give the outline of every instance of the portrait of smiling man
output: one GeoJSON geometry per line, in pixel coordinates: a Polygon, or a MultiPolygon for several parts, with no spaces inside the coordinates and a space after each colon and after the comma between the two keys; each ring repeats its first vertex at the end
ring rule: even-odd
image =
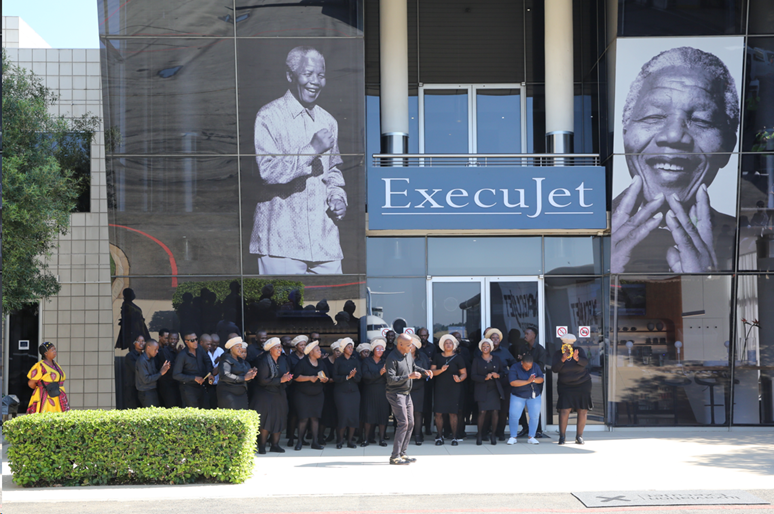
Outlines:
{"type": "MultiPolygon", "coordinates": [[[[732,176],[733,189],[724,193],[736,197],[736,166],[726,168],[736,147],[739,124],[739,98],[735,80],[725,63],[714,54],[687,45],[661,52],[643,65],[628,90],[621,118],[621,133],[628,178],[627,187],[612,200],[611,269],[613,273],[651,271],[698,273],[730,268],[733,255],[736,222],[734,217],[715,210],[708,188],[721,172],[732,176]]],[[[624,180],[620,172],[615,180],[624,180]]]]}
{"type": "Polygon", "coordinates": [[[254,137],[256,160],[261,181],[256,204],[249,250],[251,254],[257,254],[259,273],[279,275],[312,274],[341,274],[343,257],[337,224],[347,213],[347,197],[343,175],[339,168],[342,162],[338,146],[338,122],[316,102],[327,85],[325,58],[317,49],[307,46],[298,46],[289,51],[285,62],[288,90],[284,95],[262,107],[256,115],[254,137]]]}

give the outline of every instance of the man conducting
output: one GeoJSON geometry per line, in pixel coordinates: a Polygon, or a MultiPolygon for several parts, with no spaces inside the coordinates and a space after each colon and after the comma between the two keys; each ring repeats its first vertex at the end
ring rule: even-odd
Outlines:
{"type": "Polygon", "coordinates": [[[408,334],[401,334],[397,337],[395,350],[387,357],[385,365],[387,380],[386,395],[397,423],[394,440],[393,450],[389,462],[393,465],[404,465],[416,461],[406,455],[407,446],[414,427],[413,404],[410,394],[413,380],[421,379],[423,374],[432,378],[432,371],[422,369],[416,366],[410,351],[412,340],[408,334]]]}
{"type": "Polygon", "coordinates": [[[325,60],[322,54],[312,47],[300,46],[291,50],[286,57],[286,76],[289,88],[285,95],[262,107],[256,117],[254,139],[258,170],[262,183],[257,189],[258,196],[250,245],[250,254],[258,254],[259,274],[342,274],[342,254],[337,223],[346,214],[347,206],[344,177],[338,167],[342,162],[338,146],[338,124],[331,114],[315,103],[326,85],[325,60]]]}

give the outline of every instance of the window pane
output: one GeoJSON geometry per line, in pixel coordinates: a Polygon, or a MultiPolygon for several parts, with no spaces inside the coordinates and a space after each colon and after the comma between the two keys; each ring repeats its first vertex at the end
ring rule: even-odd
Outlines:
{"type": "Polygon", "coordinates": [[[741,191],[740,206],[739,265],[739,270],[774,270],[774,154],[749,154],[742,157],[741,191]]]}
{"type": "Polygon", "coordinates": [[[617,425],[724,425],[728,423],[730,408],[728,398],[731,378],[726,344],[730,332],[731,276],[681,276],[620,279],[620,285],[611,287],[613,306],[618,320],[612,343],[614,354],[610,360],[611,379],[615,385],[611,397],[613,422],[617,425]]]}
{"type": "Polygon", "coordinates": [[[428,274],[434,276],[524,275],[538,275],[542,273],[541,237],[525,237],[521,238],[428,238],[428,274]]]}
{"type": "Polygon", "coordinates": [[[477,153],[521,153],[521,114],[520,93],[518,89],[497,90],[480,89],[476,90],[477,153]]]}
{"type": "Polygon", "coordinates": [[[367,268],[369,276],[425,276],[425,238],[367,238],[367,268]]]}
{"type": "Polygon", "coordinates": [[[619,18],[623,22],[622,36],[659,36],[744,34],[745,0],[726,0],[722,2],[709,2],[687,1],[671,2],[664,0],[645,2],[638,0],[623,0],[619,8],[619,18]]]}
{"type": "Polygon", "coordinates": [[[432,338],[436,343],[445,333],[461,332],[462,338],[473,341],[481,339],[481,288],[479,282],[437,282],[432,284],[433,306],[433,325],[431,333],[432,338]]]}
{"type": "Polygon", "coordinates": [[[468,136],[468,95],[467,90],[424,90],[424,153],[469,153],[468,136]]]}
{"type": "Polygon", "coordinates": [[[771,9],[771,4],[770,0],[749,0],[749,23],[748,32],[751,34],[761,34],[772,33],[772,27],[774,27],[774,10],[771,9]]]}
{"type": "Polygon", "coordinates": [[[767,313],[774,311],[774,279],[767,275],[747,276],[739,277],[737,296],[737,330],[734,353],[735,375],[733,423],[738,424],[774,424],[774,331],[769,323],[755,323],[767,313]]]}
{"type": "Polygon", "coordinates": [[[545,264],[546,274],[576,275],[581,274],[602,274],[600,238],[590,237],[545,237],[545,264]]]}
{"type": "Polygon", "coordinates": [[[750,37],[748,42],[746,57],[745,96],[745,109],[743,118],[742,139],[741,150],[756,152],[774,151],[774,85],[774,38],[750,37]]]}
{"type": "Polygon", "coordinates": [[[427,320],[426,305],[426,278],[394,279],[369,278],[367,282],[369,303],[371,309],[367,327],[369,340],[381,334],[382,324],[399,332],[406,327],[413,327],[416,331],[425,325],[427,320]]]}

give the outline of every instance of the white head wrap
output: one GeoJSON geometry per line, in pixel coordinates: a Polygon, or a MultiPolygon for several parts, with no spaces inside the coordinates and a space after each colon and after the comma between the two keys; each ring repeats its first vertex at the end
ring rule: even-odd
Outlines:
{"type": "Polygon", "coordinates": [[[570,344],[575,342],[577,338],[574,334],[569,333],[564,336],[560,338],[562,342],[570,344]]]}
{"type": "Polygon", "coordinates": [[[314,341],[308,344],[307,344],[304,350],[304,355],[309,355],[312,351],[315,348],[319,346],[319,342],[318,341],[314,341]]]}
{"type": "Polygon", "coordinates": [[[340,350],[340,340],[337,340],[330,345],[330,349],[332,353],[335,350],[340,350]]]}
{"type": "Polygon", "coordinates": [[[371,351],[371,345],[367,343],[360,343],[356,348],[356,353],[360,353],[364,351],[371,351]]]}
{"type": "MultiPolygon", "coordinates": [[[[491,328],[485,332],[484,337],[490,339],[493,334],[498,334],[502,343],[503,339],[503,335],[501,331],[499,329],[495,328],[491,328]]],[[[494,349],[494,343],[492,343],[492,349],[494,349]]]]}
{"type": "Polygon", "coordinates": [[[235,337],[228,340],[225,345],[225,350],[229,350],[233,347],[239,345],[244,348],[246,348],[248,344],[244,342],[241,337],[235,337]]]}
{"type": "Polygon", "coordinates": [[[483,352],[482,347],[484,343],[488,343],[490,347],[490,352],[495,349],[494,348],[494,344],[490,339],[486,338],[484,338],[478,343],[479,350],[483,352]]]}
{"type": "Polygon", "coordinates": [[[273,347],[281,345],[281,341],[280,338],[276,337],[272,337],[265,342],[263,346],[264,351],[268,351],[273,347]]]}
{"type": "Polygon", "coordinates": [[[354,346],[354,342],[351,338],[347,337],[342,339],[338,342],[340,343],[339,349],[343,352],[346,347],[346,346],[350,345],[350,344],[354,346]]]}
{"type": "Polygon", "coordinates": [[[386,349],[386,339],[380,336],[372,339],[370,343],[370,347],[372,351],[378,346],[380,346],[384,349],[386,349]]]}
{"type": "Polygon", "coordinates": [[[444,334],[440,339],[438,345],[439,350],[445,351],[445,342],[448,340],[453,343],[453,348],[456,350],[459,344],[458,340],[450,334],[444,334]]]}
{"type": "Polygon", "coordinates": [[[297,344],[301,342],[308,343],[309,339],[308,336],[304,335],[299,335],[291,340],[291,344],[290,342],[291,347],[296,348],[297,344]]]}

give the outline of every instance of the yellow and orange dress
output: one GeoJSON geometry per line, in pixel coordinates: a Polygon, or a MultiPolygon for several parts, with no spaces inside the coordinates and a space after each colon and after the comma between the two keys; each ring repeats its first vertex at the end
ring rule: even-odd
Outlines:
{"type": "Polygon", "coordinates": [[[40,361],[32,367],[27,376],[31,380],[38,380],[30,401],[26,414],[52,412],[64,412],[70,410],[69,404],[64,387],[64,383],[66,376],[64,372],[55,361],[52,361],[53,366],[48,365],[45,361],[40,361]],[[45,386],[55,382],[59,383],[59,396],[50,396],[48,391],[45,386]]]}

